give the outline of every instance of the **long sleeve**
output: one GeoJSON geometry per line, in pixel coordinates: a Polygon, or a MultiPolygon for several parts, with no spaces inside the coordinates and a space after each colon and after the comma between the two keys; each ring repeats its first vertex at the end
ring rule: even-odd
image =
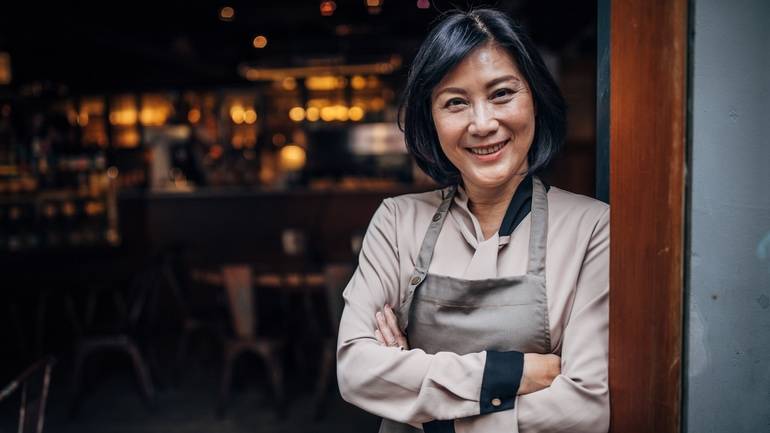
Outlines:
{"type": "MultiPolygon", "coordinates": [[[[418,349],[403,351],[397,348],[380,346],[373,335],[376,328],[375,313],[386,304],[398,305],[400,298],[399,252],[396,239],[397,214],[393,200],[385,200],[373,217],[364,239],[359,259],[359,265],[343,294],[345,305],[340,325],[337,354],[337,374],[340,392],[345,400],[374,414],[396,421],[415,425],[435,420],[449,420],[466,417],[505,408],[483,408],[482,398],[487,351],[463,355],[447,352],[428,354],[418,349]]],[[[509,409],[513,406],[518,382],[506,394],[500,396],[509,409]]]]}
{"type": "Polygon", "coordinates": [[[557,377],[549,388],[530,394],[517,397],[518,426],[521,433],[537,432],[542,433],[549,432],[598,433],[607,431],[609,427],[608,350],[609,286],[609,209],[599,219],[590,239],[576,285],[574,302],[563,335],[561,375],[557,377]]]}

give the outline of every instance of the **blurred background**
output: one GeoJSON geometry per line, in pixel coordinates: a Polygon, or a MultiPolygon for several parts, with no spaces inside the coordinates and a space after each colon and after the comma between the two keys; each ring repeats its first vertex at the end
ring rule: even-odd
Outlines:
{"type": "Polygon", "coordinates": [[[0,431],[15,431],[23,396],[31,406],[45,400],[32,397],[48,389],[45,431],[372,431],[377,428],[378,419],[342,401],[337,395],[333,351],[342,290],[351,272],[370,216],[384,197],[436,188],[410,159],[395,120],[410,61],[431,25],[447,9],[487,5],[506,11],[529,30],[570,105],[567,144],[544,178],[553,185],[594,196],[596,92],[596,1],[500,0],[496,2],[413,0],[284,0],[279,2],[197,1],[34,3],[4,2],[0,9],[0,332],[0,387],[9,384],[31,366],[20,385],[30,383],[26,394],[12,387],[0,394],[0,431]]]}

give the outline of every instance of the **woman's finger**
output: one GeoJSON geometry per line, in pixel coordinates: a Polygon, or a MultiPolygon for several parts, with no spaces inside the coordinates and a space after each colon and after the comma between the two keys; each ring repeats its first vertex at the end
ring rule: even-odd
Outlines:
{"type": "Polygon", "coordinates": [[[380,332],[379,329],[375,330],[375,337],[380,344],[383,345],[387,345],[387,344],[381,332],[380,332]]]}
{"type": "Polygon", "coordinates": [[[383,310],[385,316],[386,322],[391,330],[394,334],[399,335],[400,333],[400,329],[397,323],[397,319],[393,311],[388,304],[383,310]]]}
{"type": "Polygon", "coordinates": [[[407,347],[407,341],[405,337],[401,331],[398,325],[396,316],[394,312],[390,306],[386,304],[384,311],[387,323],[392,333],[395,335],[398,345],[405,348],[407,347]]]}
{"type": "Polygon", "coordinates": [[[391,330],[386,321],[384,314],[380,310],[376,314],[376,319],[378,323],[378,327],[384,338],[388,346],[393,346],[397,345],[396,337],[391,330]]]}

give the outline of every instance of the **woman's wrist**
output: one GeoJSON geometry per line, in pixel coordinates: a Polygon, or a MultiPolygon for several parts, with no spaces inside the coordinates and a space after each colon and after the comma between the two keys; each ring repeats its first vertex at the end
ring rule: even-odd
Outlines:
{"type": "Polygon", "coordinates": [[[524,353],[524,359],[522,377],[517,394],[522,395],[532,393],[549,387],[555,378],[561,371],[560,365],[562,361],[558,355],[550,354],[524,353]]]}

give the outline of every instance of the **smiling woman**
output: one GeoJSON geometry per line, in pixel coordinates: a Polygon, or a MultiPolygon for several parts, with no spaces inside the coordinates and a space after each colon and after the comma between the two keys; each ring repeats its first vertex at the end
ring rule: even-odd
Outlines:
{"type": "Polygon", "coordinates": [[[601,202],[545,185],[536,175],[549,163],[565,137],[565,113],[563,97],[532,43],[510,19],[500,12],[483,9],[447,15],[428,35],[410,69],[403,106],[403,127],[408,148],[421,168],[445,188],[386,199],[374,215],[363,242],[358,268],[344,292],[345,304],[338,340],[338,381],[343,398],[384,418],[379,432],[430,431],[501,432],[607,432],[609,419],[609,396],[607,383],[609,208],[601,202]]]}

